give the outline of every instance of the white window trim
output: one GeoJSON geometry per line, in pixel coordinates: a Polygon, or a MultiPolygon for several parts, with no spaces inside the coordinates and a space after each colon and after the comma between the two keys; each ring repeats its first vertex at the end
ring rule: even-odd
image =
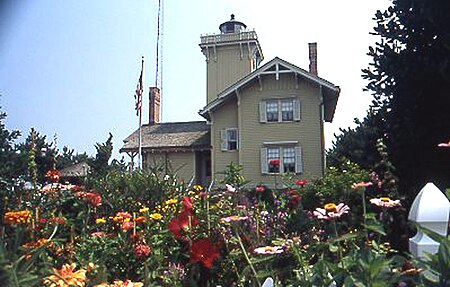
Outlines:
{"type": "Polygon", "coordinates": [[[270,98],[262,100],[259,104],[259,108],[260,120],[261,123],[282,123],[297,122],[301,120],[301,104],[299,99],[295,97],[284,97],[282,98],[270,98]],[[285,121],[282,120],[282,102],[287,100],[292,100],[293,102],[293,120],[289,120],[285,121]],[[278,121],[268,121],[267,118],[267,110],[266,106],[267,102],[271,102],[269,101],[277,101],[278,105],[278,121]]]}
{"type": "MultiPolygon", "coordinates": [[[[274,147],[280,148],[279,154],[280,170],[283,166],[283,148],[295,148],[295,174],[303,174],[303,162],[302,147],[297,144],[275,144],[275,142],[269,142],[269,144],[263,146],[260,151],[260,159],[261,173],[264,175],[280,175],[288,173],[283,171],[277,172],[269,172],[269,167],[267,153],[267,148],[276,148],[274,147]]],[[[288,142],[293,142],[291,141],[285,141],[288,142]]]]}

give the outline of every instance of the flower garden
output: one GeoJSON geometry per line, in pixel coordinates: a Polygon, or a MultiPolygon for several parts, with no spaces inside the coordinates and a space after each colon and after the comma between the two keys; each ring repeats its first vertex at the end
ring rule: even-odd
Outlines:
{"type": "Polygon", "coordinates": [[[49,185],[39,188],[19,188],[11,190],[5,198],[0,250],[0,286],[98,286],[261,286],[267,277],[272,277],[276,286],[448,286],[450,244],[446,238],[440,238],[442,250],[438,254],[421,259],[412,258],[399,242],[408,238],[406,218],[407,211],[395,194],[386,191],[385,182],[349,162],[343,170],[331,169],[324,178],[309,181],[288,176],[282,178],[284,188],[276,189],[247,183],[239,173],[239,167],[233,166],[225,173],[224,182],[211,187],[179,182],[174,177],[155,170],[130,172],[117,169],[110,171],[106,177],[89,180],[83,185],[61,184],[58,171],[51,170],[46,174],[49,185]]]}

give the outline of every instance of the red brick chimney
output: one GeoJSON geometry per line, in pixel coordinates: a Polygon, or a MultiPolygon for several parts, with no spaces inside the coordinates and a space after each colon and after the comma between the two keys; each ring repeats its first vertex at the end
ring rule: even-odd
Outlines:
{"type": "Polygon", "coordinates": [[[149,124],[152,125],[160,122],[161,104],[160,92],[159,88],[155,87],[150,87],[149,92],[149,124]]]}
{"type": "Polygon", "coordinates": [[[313,43],[309,43],[309,58],[310,62],[309,67],[309,72],[317,76],[318,75],[317,64],[317,43],[315,42],[313,43]]]}

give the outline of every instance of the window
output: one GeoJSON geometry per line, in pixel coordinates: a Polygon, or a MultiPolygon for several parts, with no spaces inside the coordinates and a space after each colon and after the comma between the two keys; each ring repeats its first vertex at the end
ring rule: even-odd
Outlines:
{"type": "Polygon", "coordinates": [[[302,158],[301,147],[297,146],[289,146],[269,146],[261,148],[261,170],[263,174],[271,174],[294,173],[303,173],[302,158]]]}
{"type": "Polygon", "coordinates": [[[266,104],[266,114],[267,122],[278,122],[278,101],[267,101],[266,104]]]}
{"type": "Polygon", "coordinates": [[[230,128],[221,131],[221,150],[223,151],[238,150],[238,129],[234,128],[230,128]]]}
{"type": "Polygon", "coordinates": [[[300,121],[300,103],[298,99],[292,98],[285,99],[267,100],[260,102],[260,122],[285,122],[300,121]]]}

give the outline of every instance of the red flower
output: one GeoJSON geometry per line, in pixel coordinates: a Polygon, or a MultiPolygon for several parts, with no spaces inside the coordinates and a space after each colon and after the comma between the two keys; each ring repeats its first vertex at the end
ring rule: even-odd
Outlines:
{"type": "Polygon", "coordinates": [[[256,191],[258,193],[264,192],[265,191],[265,187],[260,185],[256,186],[255,192],[256,191]]]}
{"type": "Polygon", "coordinates": [[[151,249],[148,245],[141,243],[142,244],[137,244],[134,248],[134,254],[135,258],[139,259],[143,259],[147,258],[150,254],[151,253],[151,249]]]}
{"type": "Polygon", "coordinates": [[[295,186],[296,185],[303,187],[305,186],[303,185],[306,185],[308,181],[306,180],[298,180],[295,182],[295,186]]]}
{"type": "Polygon", "coordinates": [[[60,172],[58,170],[54,169],[51,169],[46,172],[45,177],[49,178],[50,180],[54,182],[58,182],[60,178],[60,172]]]}
{"type": "Polygon", "coordinates": [[[138,224],[144,223],[146,222],[146,218],[144,216],[140,216],[134,219],[134,221],[138,224]]]}
{"type": "Polygon", "coordinates": [[[202,238],[193,242],[191,246],[190,258],[192,263],[202,263],[205,267],[210,268],[212,267],[214,262],[219,256],[219,249],[213,244],[211,242],[208,238],[202,238]]]}
{"type": "Polygon", "coordinates": [[[269,165],[279,166],[278,165],[280,164],[280,160],[278,159],[271,159],[273,160],[269,160],[269,165]]]}
{"type": "Polygon", "coordinates": [[[189,212],[192,216],[193,213],[193,203],[191,198],[187,196],[184,196],[182,201],[184,210],[185,211],[189,212]]]}
{"type": "Polygon", "coordinates": [[[302,198],[300,195],[293,195],[289,200],[288,204],[287,204],[289,208],[293,208],[297,206],[302,198]]]}
{"type": "Polygon", "coordinates": [[[176,239],[180,239],[182,236],[181,231],[187,231],[191,226],[191,228],[197,225],[198,221],[196,218],[192,217],[192,216],[187,210],[183,210],[178,216],[171,219],[168,224],[168,228],[172,233],[176,239]]]}
{"type": "Polygon", "coordinates": [[[95,192],[87,192],[81,191],[74,194],[78,197],[83,198],[81,199],[93,207],[97,207],[101,205],[102,204],[102,200],[101,195],[95,192]]]}

